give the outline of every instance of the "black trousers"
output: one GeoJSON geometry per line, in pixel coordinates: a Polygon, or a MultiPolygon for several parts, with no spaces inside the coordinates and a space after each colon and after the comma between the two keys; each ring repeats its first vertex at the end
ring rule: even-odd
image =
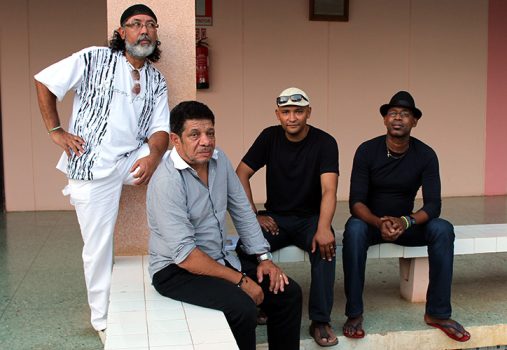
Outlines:
{"type": "MultiPolygon", "coordinates": [[[[153,277],[153,284],[156,290],[162,295],[184,302],[222,311],[228,322],[239,348],[243,350],[256,350],[256,340],[255,329],[257,325],[257,308],[253,300],[241,289],[232,283],[220,278],[192,274],[176,265],[172,264],[157,272],[153,277]]],[[[284,350],[299,349],[302,306],[302,295],[300,286],[294,281],[290,280],[289,285],[285,286],[285,291],[277,294],[269,292],[269,277],[265,276],[261,286],[264,292],[264,300],[261,306],[268,316],[267,328],[269,349],[274,350],[284,350]]],[[[257,263],[247,259],[241,259],[243,272],[255,281],[257,281],[256,273],[257,263]]]]}

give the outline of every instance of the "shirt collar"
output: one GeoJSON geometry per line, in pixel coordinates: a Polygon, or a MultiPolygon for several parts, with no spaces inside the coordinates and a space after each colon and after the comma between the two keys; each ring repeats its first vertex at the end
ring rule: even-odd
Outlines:
{"type": "MultiPolygon", "coordinates": [[[[174,167],[179,170],[183,170],[187,168],[191,168],[191,166],[183,160],[176,150],[177,149],[173,148],[170,153],[170,157],[174,164],[174,167]]],[[[215,148],[212,157],[212,159],[218,160],[219,151],[215,148]]]]}

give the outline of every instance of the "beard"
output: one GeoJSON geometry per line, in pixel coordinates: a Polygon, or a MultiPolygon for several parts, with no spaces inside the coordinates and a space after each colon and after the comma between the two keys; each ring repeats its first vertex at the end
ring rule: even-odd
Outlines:
{"type": "Polygon", "coordinates": [[[125,40],[125,47],[127,52],[132,56],[136,58],[140,58],[143,59],[151,55],[155,49],[156,45],[156,42],[153,42],[148,36],[144,34],[140,36],[136,42],[132,44],[125,40]],[[142,40],[149,40],[150,44],[146,46],[140,44],[141,39],[142,40]]]}

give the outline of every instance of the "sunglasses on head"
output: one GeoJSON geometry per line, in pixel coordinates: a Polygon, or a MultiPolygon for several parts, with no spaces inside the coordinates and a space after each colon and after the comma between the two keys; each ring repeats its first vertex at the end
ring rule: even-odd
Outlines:
{"type": "Polygon", "coordinates": [[[276,101],[277,105],[279,105],[287,103],[289,100],[293,102],[299,102],[304,99],[305,101],[309,102],[307,98],[301,94],[292,94],[294,95],[286,96],[281,96],[277,97],[276,101]]]}

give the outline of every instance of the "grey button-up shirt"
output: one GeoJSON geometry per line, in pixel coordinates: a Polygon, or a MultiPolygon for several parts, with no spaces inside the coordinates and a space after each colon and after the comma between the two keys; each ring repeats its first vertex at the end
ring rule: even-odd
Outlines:
{"type": "Polygon", "coordinates": [[[149,250],[150,256],[149,272],[151,277],[158,271],[171,264],[178,264],[184,261],[194,248],[198,248],[218,262],[224,265],[226,260],[239,271],[241,267],[239,259],[225,249],[227,236],[226,227],[226,210],[229,212],[247,254],[260,254],[270,250],[269,244],[264,238],[260,227],[243,188],[228,159],[222,151],[216,149],[209,163],[208,174],[208,187],[199,179],[197,172],[182,159],[174,148],[168,157],[162,161],[149,183],[147,194],[147,215],[150,232],[149,250]]]}

